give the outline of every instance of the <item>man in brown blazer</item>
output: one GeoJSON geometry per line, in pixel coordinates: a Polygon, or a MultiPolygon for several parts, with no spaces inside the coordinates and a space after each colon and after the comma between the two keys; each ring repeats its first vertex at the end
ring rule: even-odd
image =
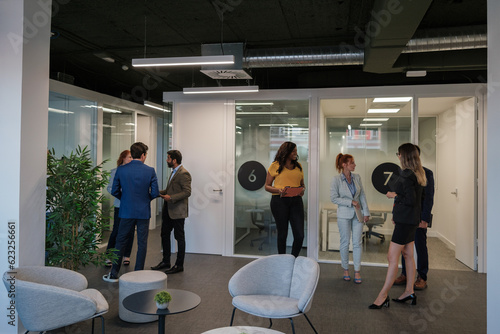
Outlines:
{"type": "Polygon", "coordinates": [[[182,155],[180,151],[176,150],[171,150],[167,152],[167,166],[173,169],[165,190],[160,191],[160,196],[164,199],[164,203],[162,215],[162,221],[161,236],[163,252],[163,260],[156,266],[152,267],[153,270],[157,270],[168,269],[164,272],[169,275],[183,271],[185,252],[185,237],[184,226],[185,218],[188,217],[188,198],[191,194],[191,174],[181,165],[182,159],[182,155]],[[177,258],[174,266],[172,268],[170,263],[171,247],[170,236],[173,229],[174,231],[174,236],[177,242],[178,249],[177,258]]]}

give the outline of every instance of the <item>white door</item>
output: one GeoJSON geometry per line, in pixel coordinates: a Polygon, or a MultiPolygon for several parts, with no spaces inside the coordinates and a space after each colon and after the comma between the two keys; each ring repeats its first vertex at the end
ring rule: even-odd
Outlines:
{"type": "Polygon", "coordinates": [[[458,104],[456,108],[456,159],[456,188],[450,196],[456,197],[456,246],[455,251],[457,259],[472,269],[476,270],[475,258],[477,254],[477,250],[475,245],[476,235],[476,216],[475,212],[476,204],[476,170],[475,172],[476,161],[475,154],[477,145],[476,140],[476,121],[474,103],[474,97],[458,104]]]}
{"type": "Polygon", "coordinates": [[[216,254],[222,254],[223,246],[224,206],[222,201],[226,191],[224,178],[220,176],[225,174],[225,112],[224,103],[211,103],[206,101],[202,103],[184,102],[176,103],[174,110],[174,144],[173,149],[177,149],[183,154],[182,164],[190,173],[192,177],[192,194],[189,200],[189,215],[185,223],[186,245],[186,252],[191,253],[216,254]]]}

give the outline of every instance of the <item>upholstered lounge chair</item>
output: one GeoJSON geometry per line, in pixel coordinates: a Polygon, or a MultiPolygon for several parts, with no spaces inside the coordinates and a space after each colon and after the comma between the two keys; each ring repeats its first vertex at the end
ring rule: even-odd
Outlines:
{"type": "Polygon", "coordinates": [[[295,333],[293,320],[292,318],[301,315],[305,317],[316,334],[317,332],[306,314],[311,307],[313,296],[317,286],[320,271],[318,263],[313,259],[305,257],[296,257],[284,254],[282,255],[273,255],[258,259],[244,266],[233,275],[229,282],[228,288],[232,298],[233,309],[230,326],[232,326],[236,309],[257,316],[271,319],[269,329],[272,325],[272,319],[278,319],[289,318],[291,322],[292,332],[295,333]]]}
{"type": "Polygon", "coordinates": [[[55,267],[33,266],[27,266],[4,272],[3,281],[7,291],[12,291],[16,309],[20,319],[28,332],[42,332],[59,328],[92,318],[92,333],[94,329],[94,317],[100,317],[102,321],[102,333],[105,334],[105,328],[103,314],[107,312],[109,307],[107,301],[99,291],[94,289],[87,289],[87,279],[79,273],[69,270],[55,267]]]}

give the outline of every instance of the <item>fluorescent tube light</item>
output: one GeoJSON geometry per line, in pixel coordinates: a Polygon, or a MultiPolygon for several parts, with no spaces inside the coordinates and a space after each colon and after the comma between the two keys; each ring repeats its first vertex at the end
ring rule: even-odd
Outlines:
{"type": "Polygon", "coordinates": [[[358,126],[363,127],[377,127],[382,126],[382,123],[362,123],[358,126]]]}
{"type": "Polygon", "coordinates": [[[237,93],[258,92],[260,87],[256,86],[228,86],[226,87],[210,87],[188,88],[184,88],[183,91],[184,94],[203,94],[224,93],[237,93]]]}
{"type": "Polygon", "coordinates": [[[363,118],[363,120],[361,121],[365,122],[376,121],[374,122],[387,121],[390,119],[388,118],[363,118]]]}
{"type": "Polygon", "coordinates": [[[285,127],[289,127],[298,126],[298,124],[294,124],[285,123],[281,124],[259,124],[259,126],[264,127],[281,126],[285,127]]]}
{"type": "Polygon", "coordinates": [[[267,105],[272,106],[275,104],[272,102],[236,102],[235,105],[240,106],[246,106],[267,105]]]}
{"type": "Polygon", "coordinates": [[[217,56],[207,56],[185,57],[177,57],[155,58],[146,58],[132,59],[132,65],[135,67],[158,66],[186,66],[207,65],[234,64],[234,55],[219,55],[217,56]]]}
{"type": "Polygon", "coordinates": [[[237,115],[286,115],[289,113],[285,111],[275,112],[268,112],[264,111],[256,112],[247,112],[241,111],[243,112],[236,112],[237,115]]]}
{"type": "Polygon", "coordinates": [[[122,112],[118,110],[105,107],[102,108],[104,112],[115,113],[122,113],[122,112]]]}
{"type": "Polygon", "coordinates": [[[55,113],[66,114],[74,114],[74,112],[63,110],[54,108],[50,108],[49,106],[48,111],[50,111],[55,113]]]}
{"type": "Polygon", "coordinates": [[[396,113],[401,109],[368,109],[367,113],[396,113]]]}
{"type": "Polygon", "coordinates": [[[373,103],[382,103],[399,102],[407,102],[413,99],[411,98],[413,97],[393,97],[389,98],[375,98],[373,101],[373,103]]]}
{"type": "Polygon", "coordinates": [[[144,106],[145,106],[159,110],[163,111],[164,112],[169,112],[171,111],[167,109],[162,105],[153,102],[147,101],[145,101],[143,102],[144,106]]]}

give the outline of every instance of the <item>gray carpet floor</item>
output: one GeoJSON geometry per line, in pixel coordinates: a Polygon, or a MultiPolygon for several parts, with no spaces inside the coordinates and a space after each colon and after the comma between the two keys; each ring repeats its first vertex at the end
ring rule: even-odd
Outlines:
{"type": "MultiPolygon", "coordinates": [[[[368,306],[373,302],[383,284],[387,268],[366,266],[362,268],[363,283],[359,285],[343,281],[340,265],[328,263],[320,263],[321,274],[309,317],[319,333],[486,333],[486,275],[471,271],[434,269],[429,272],[428,288],[417,292],[418,302],[416,306],[391,303],[389,308],[369,311],[368,306]]],[[[196,308],[188,312],[166,317],[166,333],[177,334],[198,334],[208,330],[229,325],[232,311],[231,298],[226,285],[234,272],[254,259],[241,257],[225,257],[212,255],[186,254],[185,272],[168,276],[168,287],[187,290],[197,293],[201,298],[201,304],[196,308]]],[[[118,315],[118,283],[109,283],[102,281],[102,275],[109,271],[105,268],[89,266],[80,270],[88,279],[90,287],[100,290],[109,302],[110,310],[105,316],[107,334],[147,333],[157,333],[157,322],[142,324],[134,324],[121,321],[118,315]]],[[[161,260],[159,229],[150,232],[146,263],[147,269],[161,260]]],[[[267,327],[270,321],[236,311],[235,325],[267,327]]],[[[91,333],[91,321],[85,321],[77,324],[49,332],[54,333],[91,333]]],[[[296,333],[314,333],[303,316],[294,318],[296,333]]],[[[286,319],[273,320],[273,329],[286,333],[291,333],[290,321],[286,319]]],[[[390,297],[397,298],[405,288],[399,286],[393,286],[390,297]]],[[[121,273],[133,270],[134,255],[131,266],[122,267],[121,273]]],[[[100,333],[100,321],[96,320],[96,333],[100,333]]]]}

